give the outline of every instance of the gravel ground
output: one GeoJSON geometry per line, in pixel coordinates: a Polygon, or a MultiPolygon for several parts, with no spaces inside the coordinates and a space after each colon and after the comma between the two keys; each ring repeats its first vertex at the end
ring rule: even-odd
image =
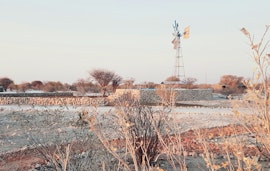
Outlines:
{"type": "MultiPolygon", "coordinates": [[[[55,106],[46,107],[36,106],[34,107],[25,105],[21,106],[11,105],[2,105],[0,108],[0,154],[16,151],[20,149],[31,148],[31,143],[50,144],[56,143],[59,141],[71,141],[83,135],[83,131],[77,127],[76,122],[78,121],[79,117],[78,113],[84,111],[93,111],[98,110],[98,112],[104,112],[113,111],[113,107],[100,107],[96,109],[85,107],[72,108],[55,106]]],[[[190,129],[193,129],[205,127],[210,127],[223,126],[237,121],[231,117],[233,113],[231,108],[223,107],[209,107],[210,103],[207,101],[207,107],[176,107],[171,113],[171,117],[175,117],[175,119],[181,120],[183,131],[190,129]]],[[[212,104],[216,105],[218,103],[213,101],[212,104]]],[[[153,108],[159,108],[158,106],[153,108]]]]}
{"type": "MultiPolygon", "coordinates": [[[[30,149],[37,146],[39,144],[45,144],[49,145],[57,143],[66,143],[80,139],[84,139],[89,132],[87,128],[78,127],[79,113],[87,110],[90,114],[95,111],[103,113],[109,112],[113,112],[114,108],[109,106],[98,107],[97,109],[89,107],[68,107],[52,106],[48,107],[23,105],[19,106],[15,105],[2,105],[0,108],[0,155],[6,154],[24,149],[30,149]]],[[[178,102],[183,105],[175,107],[170,113],[170,116],[181,122],[181,131],[184,132],[191,129],[204,128],[208,128],[220,126],[224,126],[238,122],[233,116],[233,111],[228,100],[216,100],[214,101],[186,102],[178,102]]],[[[203,163],[202,158],[197,158],[195,163],[203,163]]],[[[193,162],[194,158],[191,158],[189,164],[191,169],[193,162]]],[[[248,113],[248,109],[242,108],[241,111],[248,113]]],[[[161,107],[155,106],[156,110],[161,107]]]]}
{"type": "MultiPolygon", "coordinates": [[[[41,107],[21,106],[10,105],[6,106],[1,106],[0,109],[0,154],[8,153],[20,150],[21,149],[31,148],[32,145],[41,144],[51,144],[65,142],[69,142],[84,137],[90,130],[82,130],[77,124],[79,117],[78,113],[84,110],[92,110],[94,109],[79,107],[81,108],[73,108],[55,107],[57,106],[49,107],[41,107]]],[[[111,107],[105,107],[98,109],[101,113],[111,109],[111,107]]]]}

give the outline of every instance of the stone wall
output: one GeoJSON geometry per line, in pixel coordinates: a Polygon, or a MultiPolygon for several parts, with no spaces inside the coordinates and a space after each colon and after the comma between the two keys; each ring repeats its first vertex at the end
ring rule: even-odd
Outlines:
{"type": "Polygon", "coordinates": [[[170,97],[174,97],[175,102],[182,101],[194,101],[209,100],[213,100],[212,93],[213,93],[212,89],[157,89],[129,89],[117,89],[115,94],[114,94],[112,98],[116,98],[120,96],[124,93],[125,93],[129,92],[143,104],[157,104],[162,102],[161,96],[163,96],[163,99],[169,99],[170,97]]]}
{"type": "Polygon", "coordinates": [[[100,98],[80,97],[0,97],[0,105],[14,105],[12,104],[19,105],[31,105],[36,106],[34,105],[47,106],[72,106],[79,106],[83,105],[88,106],[93,106],[99,105],[97,106],[102,106],[107,104],[107,102],[105,98],[100,98]]]}
{"type": "Polygon", "coordinates": [[[213,90],[211,89],[180,89],[176,90],[177,101],[192,101],[209,100],[213,100],[213,95],[212,97],[213,90]]]}
{"type": "Polygon", "coordinates": [[[76,97],[66,93],[61,94],[49,93],[26,93],[8,94],[0,93],[0,105],[6,104],[33,105],[93,105],[105,105],[109,102],[113,102],[117,98],[126,93],[131,93],[133,98],[137,99],[143,104],[152,104],[169,103],[172,96],[175,102],[184,101],[192,101],[211,100],[213,99],[212,94],[212,89],[117,89],[115,93],[107,98],[108,99],[104,98],[76,97]]]}

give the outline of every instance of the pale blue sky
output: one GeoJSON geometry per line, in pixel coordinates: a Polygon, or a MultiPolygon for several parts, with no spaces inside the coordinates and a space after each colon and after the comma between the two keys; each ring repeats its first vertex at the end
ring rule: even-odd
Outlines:
{"type": "Polygon", "coordinates": [[[175,51],[171,42],[173,38],[172,34],[173,30],[172,25],[174,20],[178,20],[181,30],[190,25],[190,38],[182,40],[182,48],[186,77],[193,77],[198,79],[198,83],[218,83],[221,76],[228,74],[247,77],[251,76],[254,65],[246,39],[239,30],[244,26],[258,37],[263,33],[266,24],[270,24],[270,0],[229,0],[223,1],[217,0],[107,0],[5,0],[0,0],[0,77],[9,77],[19,84],[24,81],[30,82],[34,80],[49,81],[58,81],[72,83],[79,79],[88,77],[88,71],[101,68],[111,70],[126,79],[133,77],[137,83],[148,81],[159,83],[174,73],[175,51]]]}

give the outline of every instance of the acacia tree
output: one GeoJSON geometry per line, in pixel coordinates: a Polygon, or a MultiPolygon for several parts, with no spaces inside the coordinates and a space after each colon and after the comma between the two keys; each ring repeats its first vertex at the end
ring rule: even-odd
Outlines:
{"type": "Polygon", "coordinates": [[[22,83],[17,85],[17,87],[18,91],[22,92],[26,92],[25,91],[30,89],[31,88],[31,84],[28,82],[24,82],[22,83]]]}
{"type": "Polygon", "coordinates": [[[166,77],[166,81],[171,82],[179,82],[181,80],[177,77],[175,76],[171,76],[167,78],[166,77]]]}
{"type": "Polygon", "coordinates": [[[36,80],[34,81],[32,81],[31,84],[31,88],[35,90],[41,90],[43,87],[44,86],[42,81],[36,80]]]}
{"type": "Polygon", "coordinates": [[[122,77],[121,77],[117,75],[116,74],[112,80],[112,84],[113,92],[115,92],[117,87],[119,87],[120,84],[122,80],[122,77]]]}
{"type": "Polygon", "coordinates": [[[0,85],[2,85],[5,92],[6,91],[7,91],[8,86],[14,83],[13,80],[10,79],[6,77],[2,78],[0,78],[0,85]]]}
{"type": "Polygon", "coordinates": [[[222,93],[226,95],[228,95],[236,93],[243,93],[244,88],[243,85],[243,77],[239,77],[234,75],[224,75],[220,78],[220,82],[219,83],[222,87],[222,93]]]}
{"type": "Polygon", "coordinates": [[[117,87],[122,79],[122,78],[114,73],[114,72],[103,69],[96,69],[89,72],[90,76],[97,82],[100,87],[101,91],[103,92],[103,96],[105,97],[107,93],[108,89],[108,85],[112,82],[114,81],[114,86],[117,87]]]}
{"type": "Polygon", "coordinates": [[[9,91],[15,91],[13,90],[18,91],[18,85],[13,83],[11,84],[7,87],[11,90],[9,91]]]}
{"type": "Polygon", "coordinates": [[[48,92],[52,92],[61,91],[65,90],[65,89],[62,83],[58,81],[57,82],[53,81],[48,81],[50,82],[47,82],[44,84],[43,91],[48,92]]]}

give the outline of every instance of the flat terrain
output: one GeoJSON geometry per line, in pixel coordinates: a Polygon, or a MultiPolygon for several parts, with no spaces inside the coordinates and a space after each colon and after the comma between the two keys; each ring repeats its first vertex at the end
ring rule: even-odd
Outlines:
{"type": "MultiPolygon", "coordinates": [[[[51,146],[55,144],[63,144],[71,142],[76,142],[85,140],[90,134],[88,127],[82,127],[79,118],[79,113],[86,111],[91,115],[91,112],[98,112],[100,113],[113,112],[114,108],[110,106],[104,106],[96,108],[85,106],[76,107],[62,106],[50,106],[46,107],[42,106],[19,105],[1,105],[0,110],[0,170],[6,170],[8,165],[20,162],[18,168],[32,168],[38,163],[44,162],[36,154],[35,148],[36,149],[45,145],[51,146]]],[[[201,149],[193,143],[192,139],[196,139],[195,134],[191,131],[200,128],[204,128],[208,130],[209,134],[214,135],[211,139],[218,141],[218,136],[220,132],[226,132],[229,134],[234,134],[236,130],[226,126],[237,123],[238,121],[234,116],[233,110],[230,106],[230,102],[227,100],[222,100],[220,101],[188,102],[184,102],[173,109],[169,114],[171,118],[181,121],[181,131],[183,134],[183,143],[190,154],[191,158],[189,163],[192,165],[192,158],[195,152],[196,156],[202,153],[201,149]]],[[[242,112],[248,112],[248,110],[243,108],[242,112]]],[[[243,133],[239,128],[239,134],[243,133]]],[[[104,121],[105,126],[108,121],[104,121]]],[[[200,158],[197,162],[202,162],[200,158]]],[[[160,108],[156,106],[152,108],[160,108]]],[[[79,146],[76,148],[83,148],[79,146]]]]}
{"type": "MultiPolygon", "coordinates": [[[[86,107],[73,107],[47,106],[49,107],[23,105],[19,106],[13,105],[2,105],[0,108],[0,146],[1,144],[0,154],[16,151],[30,147],[31,145],[30,141],[38,140],[41,144],[45,143],[48,144],[56,142],[67,137],[71,140],[79,135],[80,135],[81,131],[76,124],[79,118],[78,114],[82,111],[97,112],[105,113],[113,110],[113,107],[105,106],[96,108],[86,107]]],[[[230,116],[233,114],[231,108],[217,107],[177,107],[171,112],[171,116],[183,121],[183,131],[196,128],[224,126],[234,123],[236,121],[230,116]]],[[[153,108],[158,108],[157,106],[153,108]]]]}

